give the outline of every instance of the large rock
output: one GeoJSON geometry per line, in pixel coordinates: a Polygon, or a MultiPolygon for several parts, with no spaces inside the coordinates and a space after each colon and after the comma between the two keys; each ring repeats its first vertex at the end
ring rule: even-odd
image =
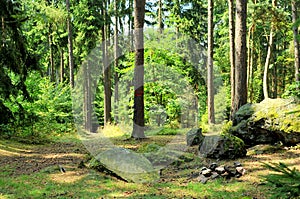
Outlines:
{"type": "Polygon", "coordinates": [[[188,131],[186,136],[187,146],[199,145],[202,141],[203,141],[204,137],[202,133],[202,129],[200,128],[198,129],[192,129],[189,131],[188,131]]]}
{"type": "Polygon", "coordinates": [[[208,158],[221,159],[234,159],[242,157],[245,157],[247,152],[243,141],[237,137],[234,136],[227,133],[221,133],[223,134],[219,135],[206,136],[202,143],[199,146],[199,150],[200,156],[208,158]]]}
{"type": "Polygon", "coordinates": [[[101,153],[95,158],[107,169],[128,182],[143,183],[156,181],[160,178],[159,173],[156,169],[154,169],[152,165],[147,158],[142,155],[123,148],[112,148],[101,153]]]}
{"type": "Polygon", "coordinates": [[[241,107],[235,115],[233,122],[233,126],[231,129],[231,133],[236,136],[242,139],[245,143],[247,147],[251,147],[260,144],[273,144],[281,142],[285,145],[294,145],[300,142],[300,104],[294,99],[267,99],[257,104],[247,104],[241,107]]]}

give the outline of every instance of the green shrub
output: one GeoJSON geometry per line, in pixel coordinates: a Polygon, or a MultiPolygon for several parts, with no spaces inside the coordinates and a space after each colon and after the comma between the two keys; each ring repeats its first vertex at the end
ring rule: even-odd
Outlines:
{"type": "Polygon", "coordinates": [[[274,193],[273,193],[271,198],[298,198],[300,195],[300,171],[295,168],[291,169],[285,164],[283,163],[274,163],[268,164],[264,163],[263,166],[268,169],[275,172],[277,173],[274,173],[263,176],[267,183],[267,185],[274,187],[274,193]]]}
{"type": "Polygon", "coordinates": [[[283,93],[282,97],[285,98],[290,98],[292,95],[292,97],[296,97],[300,99],[300,82],[295,82],[287,86],[285,93],[283,93]]]}
{"type": "Polygon", "coordinates": [[[175,135],[179,132],[178,131],[177,129],[169,128],[165,128],[161,129],[158,133],[157,131],[157,135],[175,135]]]}
{"type": "Polygon", "coordinates": [[[6,101],[5,104],[12,112],[15,120],[5,125],[1,125],[0,127],[3,137],[14,138],[22,142],[35,143],[40,143],[55,135],[67,132],[74,132],[74,124],[72,112],[72,105],[70,89],[68,84],[61,83],[57,84],[49,81],[49,78],[42,78],[38,73],[32,73],[27,79],[25,83],[31,99],[27,99],[22,97],[11,98],[10,101],[6,101]]]}
{"type": "Polygon", "coordinates": [[[139,153],[145,153],[156,152],[160,150],[162,146],[161,146],[156,143],[146,143],[142,145],[141,145],[138,150],[139,153]]]}

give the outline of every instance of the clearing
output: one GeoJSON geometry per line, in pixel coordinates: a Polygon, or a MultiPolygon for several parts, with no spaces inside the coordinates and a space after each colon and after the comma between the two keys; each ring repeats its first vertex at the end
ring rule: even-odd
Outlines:
{"type": "MultiPolygon", "coordinates": [[[[282,162],[292,167],[300,168],[300,152],[299,147],[290,148],[286,148],[266,146],[257,146],[249,150],[246,158],[235,160],[221,161],[199,158],[197,154],[197,147],[191,147],[188,151],[192,156],[194,160],[189,162],[184,162],[180,164],[173,164],[162,170],[160,181],[154,183],[140,184],[128,183],[107,174],[86,168],[79,168],[80,162],[85,161],[88,157],[88,152],[80,141],[69,141],[49,143],[42,145],[29,145],[7,140],[0,140],[0,198],[102,198],[246,198],[259,198],[257,199],[269,198],[271,192],[271,188],[263,184],[261,176],[268,174],[268,170],[262,167],[262,163],[275,163],[282,162]],[[229,165],[236,161],[240,162],[246,170],[246,174],[242,177],[229,180],[219,179],[202,184],[195,177],[199,172],[201,167],[212,162],[229,165]],[[59,164],[67,171],[65,173],[61,172],[59,164]]],[[[114,139],[114,143],[126,148],[135,149],[153,142],[160,144],[166,143],[173,136],[159,136],[157,135],[141,141],[135,140],[114,139]]]]}

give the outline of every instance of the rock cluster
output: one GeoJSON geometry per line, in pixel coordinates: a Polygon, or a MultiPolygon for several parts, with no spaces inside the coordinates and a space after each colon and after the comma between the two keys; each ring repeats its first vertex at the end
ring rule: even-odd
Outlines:
{"type": "Polygon", "coordinates": [[[201,168],[200,174],[197,178],[198,181],[204,184],[209,180],[213,180],[219,178],[223,178],[227,179],[234,178],[232,177],[238,178],[244,175],[246,171],[242,164],[238,162],[235,162],[232,166],[228,166],[226,165],[220,166],[216,163],[212,163],[207,167],[205,167],[201,168]]]}

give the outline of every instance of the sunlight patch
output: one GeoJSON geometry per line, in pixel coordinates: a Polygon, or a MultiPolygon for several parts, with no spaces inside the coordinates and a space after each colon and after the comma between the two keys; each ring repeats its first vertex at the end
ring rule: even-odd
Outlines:
{"type": "Polygon", "coordinates": [[[16,152],[7,151],[7,150],[0,149],[0,155],[7,156],[19,156],[20,154],[16,152]]]}
{"type": "Polygon", "coordinates": [[[51,174],[49,175],[51,180],[59,183],[73,183],[82,179],[85,177],[86,177],[86,173],[84,173],[76,171],[69,171],[67,172],[62,174],[62,173],[51,174]]]}
{"type": "Polygon", "coordinates": [[[60,158],[69,157],[75,157],[80,158],[84,156],[82,154],[72,153],[65,153],[63,154],[51,154],[43,155],[43,158],[50,159],[60,158]]]}

